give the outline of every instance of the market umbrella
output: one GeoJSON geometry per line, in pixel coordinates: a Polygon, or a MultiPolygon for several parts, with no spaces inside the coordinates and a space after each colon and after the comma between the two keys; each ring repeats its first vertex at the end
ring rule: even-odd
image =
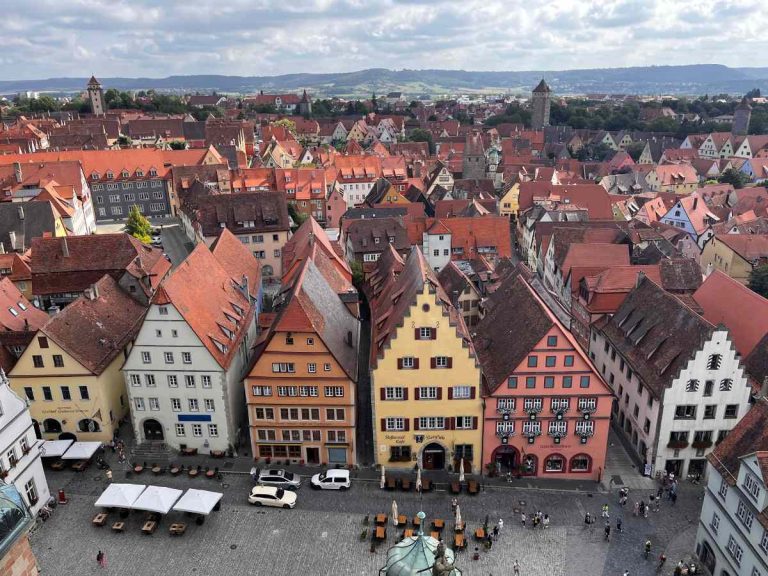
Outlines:
{"type": "Polygon", "coordinates": [[[421,469],[421,467],[417,467],[417,476],[415,485],[417,492],[421,492],[422,488],[421,469]]]}
{"type": "Polygon", "coordinates": [[[460,460],[459,467],[459,481],[460,483],[465,481],[464,465],[464,461],[462,457],[460,460]]]}
{"type": "Polygon", "coordinates": [[[455,522],[457,529],[461,527],[462,523],[462,519],[461,514],[460,507],[458,504],[456,507],[455,518],[455,522]]]}
{"type": "Polygon", "coordinates": [[[397,526],[398,520],[397,521],[398,515],[398,508],[397,504],[395,500],[393,500],[392,505],[391,513],[392,517],[392,522],[394,526],[397,526]]]}
{"type": "Polygon", "coordinates": [[[381,471],[380,486],[381,487],[379,488],[384,489],[386,480],[385,477],[385,468],[382,464],[381,471]]]}
{"type": "Polygon", "coordinates": [[[125,484],[115,483],[109,485],[94,504],[98,507],[130,509],[133,504],[145,489],[147,485],[139,484],[125,484]]]}

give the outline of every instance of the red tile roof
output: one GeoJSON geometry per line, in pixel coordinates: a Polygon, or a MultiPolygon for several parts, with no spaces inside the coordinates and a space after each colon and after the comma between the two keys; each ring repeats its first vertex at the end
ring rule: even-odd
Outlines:
{"type": "Polygon", "coordinates": [[[547,200],[570,204],[574,206],[588,208],[590,220],[613,220],[613,211],[610,196],[602,186],[594,184],[558,185],[543,182],[520,182],[519,207],[521,212],[535,204],[547,200]]]}
{"type": "Polygon", "coordinates": [[[764,234],[760,235],[742,234],[719,234],[715,236],[717,240],[725,244],[731,249],[747,261],[753,263],[768,258],[768,235],[764,234]]]}
{"type": "Polygon", "coordinates": [[[739,354],[746,359],[764,335],[768,334],[768,300],[748,288],[720,271],[715,269],[692,296],[703,310],[703,317],[714,325],[723,324],[728,328],[739,354]]]}
{"type": "Polygon", "coordinates": [[[163,282],[153,300],[154,304],[171,304],[181,315],[219,365],[226,370],[237,353],[240,343],[253,321],[255,308],[232,280],[232,276],[204,244],[200,242],[193,251],[163,282]]]}
{"type": "Polygon", "coordinates": [[[93,298],[83,295],[49,320],[40,330],[93,374],[101,374],[135,336],[138,332],[147,309],[141,304],[121,289],[116,280],[107,274],[94,284],[98,294],[93,298]]]}
{"type": "MultiPolygon", "coordinates": [[[[495,248],[495,252],[489,252],[499,258],[511,257],[510,222],[506,217],[491,215],[476,217],[461,217],[440,219],[444,226],[450,230],[452,236],[451,241],[452,248],[462,248],[464,252],[460,255],[460,259],[470,259],[486,252],[484,249],[495,248]]],[[[427,219],[427,227],[433,223],[435,219],[427,219]]]]}
{"type": "Polygon", "coordinates": [[[34,307],[15,286],[9,277],[5,277],[0,280],[0,327],[5,331],[35,331],[41,327],[48,321],[49,317],[46,313],[34,307]]]}
{"type": "Polygon", "coordinates": [[[236,283],[243,286],[243,280],[246,279],[250,296],[254,299],[258,298],[261,287],[262,276],[260,262],[254,256],[228,229],[224,229],[211,246],[211,250],[214,256],[229,274],[231,279],[236,283]]]}

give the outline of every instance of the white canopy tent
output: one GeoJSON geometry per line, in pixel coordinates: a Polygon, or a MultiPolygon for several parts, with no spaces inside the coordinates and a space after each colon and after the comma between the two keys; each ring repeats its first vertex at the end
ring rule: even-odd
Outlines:
{"type": "Polygon", "coordinates": [[[61,457],[74,442],[71,438],[64,440],[50,440],[44,441],[41,447],[41,457],[61,457]]]}
{"type": "Polygon", "coordinates": [[[206,515],[210,514],[222,498],[224,494],[210,491],[194,489],[189,489],[178,501],[173,507],[173,511],[187,512],[206,515]]]}
{"type": "Polygon", "coordinates": [[[122,484],[117,483],[110,484],[95,503],[95,507],[118,508],[130,509],[145,489],[147,485],[139,484],[122,484]]]}
{"type": "Polygon", "coordinates": [[[71,460],[89,460],[101,446],[101,442],[75,442],[61,457],[62,459],[71,460]]]}
{"type": "Polygon", "coordinates": [[[131,509],[148,511],[163,514],[167,514],[182,494],[182,490],[164,487],[154,486],[148,486],[141,494],[131,506],[131,509]]]}

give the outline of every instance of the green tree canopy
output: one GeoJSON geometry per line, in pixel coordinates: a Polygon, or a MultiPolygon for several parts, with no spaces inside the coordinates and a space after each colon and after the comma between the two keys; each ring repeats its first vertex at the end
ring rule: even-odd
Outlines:
{"type": "Polygon", "coordinates": [[[136,205],[131,207],[126,224],[126,232],[146,244],[151,243],[151,238],[152,226],[148,220],[140,211],[138,206],[136,205]]]}
{"type": "Polygon", "coordinates": [[[748,282],[748,287],[755,292],[768,299],[768,265],[763,265],[753,268],[750,274],[748,282]]]}
{"type": "Polygon", "coordinates": [[[434,144],[432,135],[429,131],[422,129],[415,129],[410,133],[409,140],[415,142],[427,142],[428,144],[430,154],[434,154],[434,144]]]}
{"type": "Polygon", "coordinates": [[[719,178],[719,182],[733,185],[735,189],[739,189],[744,187],[747,179],[745,175],[739,171],[733,168],[729,168],[723,172],[719,178]]]}

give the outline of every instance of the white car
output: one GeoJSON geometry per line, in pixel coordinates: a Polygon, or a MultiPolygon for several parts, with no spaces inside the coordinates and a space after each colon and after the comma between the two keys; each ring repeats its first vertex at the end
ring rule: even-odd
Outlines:
{"type": "Polygon", "coordinates": [[[332,469],[326,471],[326,472],[314,475],[311,479],[311,484],[314,489],[323,489],[346,490],[350,487],[351,483],[349,470],[339,469],[332,469]]]}
{"type": "Polygon", "coordinates": [[[266,506],[279,507],[287,509],[295,507],[297,496],[295,492],[283,490],[285,489],[269,486],[256,486],[252,488],[248,498],[249,503],[258,506],[266,506]]]}

